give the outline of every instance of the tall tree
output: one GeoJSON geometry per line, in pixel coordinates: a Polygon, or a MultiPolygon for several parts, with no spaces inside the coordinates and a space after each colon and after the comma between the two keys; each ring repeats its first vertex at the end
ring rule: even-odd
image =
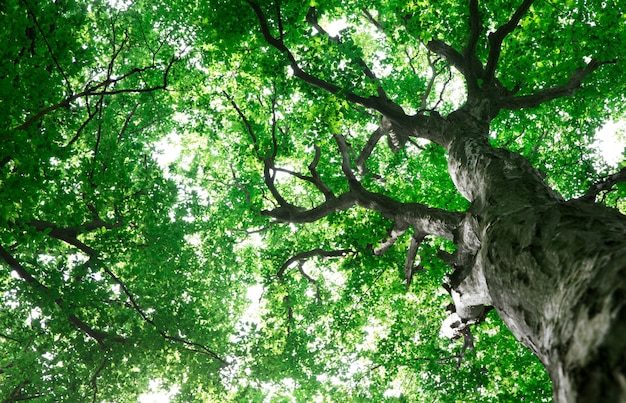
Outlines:
{"type": "MultiPolygon", "coordinates": [[[[382,255],[401,239],[408,245],[403,271],[407,289],[422,268],[418,254],[427,237],[443,238],[455,246],[440,256],[451,268],[443,283],[455,303],[449,318],[444,321],[444,330],[472,345],[469,325],[483,321],[488,307],[494,307],[513,334],[540,359],[551,377],[555,401],[620,401],[626,399],[623,332],[626,315],[623,298],[626,257],[626,217],[598,200],[626,179],[626,169],[599,179],[581,150],[588,146],[589,131],[613,112],[618,118],[623,111],[623,52],[618,44],[625,39],[624,16],[616,3],[588,1],[558,5],[549,2],[473,1],[432,5],[390,2],[298,5],[247,1],[257,23],[257,34],[238,44],[250,56],[233,64],[240,72],[255,75],[269,96],[257,103],[266,110],[265,118],[250,106],[252,95],[225,94],[264,171],[264,186],[271,204],[259,213],[291,226],[283,242],[293,242],[295,255],[284,263],[276,274],[283,281],[287,270],[296,268],[319,296],[319,283],[306,273],[303,262],[311,258],[334,258],[365,254],[382,255]],[[456,191],[468,201],[464,204],[442,180],[425,190],[419,180],[428,175],[428,154],[446,158],[447,170],[456,191]],[[381,224],[388,228],[388,237],[378,243],[364,232],[363,224],[379,235],[381,224]],[[329,33],[328,23],[344,17],[340,33],[329,33]],[[444,91],[456,75],[462,83],[449,94],[444,91]],[[395,156],[380,151],[383,136],[395,156]],[[356,207],[374,213],[353,212],[356,207]],[[297,151],[302,146],[309,156],[297,151]]],[[[298,339],[291,334],[297,304],[290,291],[284,291],[286,341],[298,339]]],[[[375,280],[365,281],[365,288],[375,287],[375,280]]],[[[241,86],[241,73],[234,82],[241,86]]]]}
{"type": "Polygon", "coordinates": [[[592,148],[595,131],[608,120],[624,117],[626,20],[617,2],[588,0],[563,2],[516,0],[419,2],[375,1],[282,2],[276,1],[173,1],[159,7],[147,1],[115,2],[9,0],[0,5],[0,15],[8,28],[2,33],[0,167],[0,394],[4,401],[134,401],[153,379],[176,389],[178,401],[459,401],[550,401],[548,373],[555,401],[618,401],[626,399],[624,276],[626,264],[625,170],[605,165],[592,148]],[[164,171],[154,157],[168,135],[179,143],[182,156],[164,171]]]}

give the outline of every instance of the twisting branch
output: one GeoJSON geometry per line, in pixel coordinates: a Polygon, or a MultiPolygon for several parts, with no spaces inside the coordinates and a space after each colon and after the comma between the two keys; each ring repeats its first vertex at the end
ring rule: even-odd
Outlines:
{"type": "Polygon", "coordinates": [[[600,181],[593,184],[584,195],[579,198],[579,200],[595,202],[597,197],[600,192],[607,191],[611,190],[615,184],[620,183],[626,183],[626,166],[618,172],[614,174],[609,175],[600,181]]]}
{"type": "MultiPolygon", "coordinates": [[[[436,65],[440,58],[433,60],[429,51],[426,56],[429,67],[431,71],[431,76],[427,85],[427,87],[423,94],[420,96],[421,102],[420,111],[426,111],[428,104],[428,98],[429,98],[437,78],[445,69],[445,66],[438,70],[436,65]]],[[[444,83],[444,85],[440,94],[440,99],[431,110],[434,110],[438,106],[441,101],[443,96],[443,92],[449,80],[444,83]]]]}
{"type": "Polygon", "coordinates": [[[597,69],[603,65],[616,63],[617,59],[601,62],[593,59],[583,68],[579,68],[571,75],[566,84],[548,88],[535,92],[534,94],[522,96],[506,96],[498,100],[497,105],[500,109],[516,110],[524,108],[531,108],[554,99],[572,95],[579,90],[584,79],[597,69]]]}
{"type": "Polygon", "coordinates": [[[303,262],[313,257],[332,258],[343,257],[347,255],[355,252],[349,249],[342,249],[338,250],[326,251],[320,248],[317,248],[312,250],[299,253],[289,259],[282,265],[277,273],[277,277],[282,281],[285,271],[295,263],[299,262],[303,262]]]}
{"type": "Polygon", "coordinates": [[[490,48],[485,71],[485,81],[490,82],[494,79],[496,67],[500,56],[503,39],[508,35],[516,28],[521,19],[526,13],[532,4],[534,0],[524,0],[522,4],[517,9],[509,21],[497,29],[496,32],[490,34],[489,37],[490,48]]]}
{"type": "Polygon", "coordinates": [[[263,37],[268,44],[285,55],[293,71],[294,76],[300,79],[310,85],[323,90],[332,94],[342,94],[344,98],[350,102],[375,110],[387,116],[401,119],[407,116],[398,105],[391,101],[380,96],[371,96],[367,98],[358,95],[332,83],[326,81],[303,70],[300,66],[294,55],[284,43],[280,33],[278,38],[274,37],[270,30],[268,20],[259,4],[250,0],[246,0],[257,16],[263,37]]]}

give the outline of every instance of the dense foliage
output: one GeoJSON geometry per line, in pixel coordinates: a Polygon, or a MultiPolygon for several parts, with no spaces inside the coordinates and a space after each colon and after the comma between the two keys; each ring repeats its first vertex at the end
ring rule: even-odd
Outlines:
{"type": "MultiPolygon", "coordinates": [[[[390,1],[274,2],[219,1],[154,3],[149,1],[7,0],[0,4],[0,56],[0,395],[4,402],[135,401],[153,379],[176,392],[174,401],[390,401],[550,401],[550,382],[538,360],[516,341],[492,310],[473,331],[473,350],[464,339],[452,341],[438,334],[451,298],[441,285],[451,271],[441,251],[453,252],[453,244],[429,235],[419,246],[417,271],[408,285],[403,267],[412,236],[403,234],[385,253],[380,253],[391,223],[379,214],[357,207],[337,212],[315,222],[285,225],[266,213],[285,203],[310,209],[348,188],[334,134],[341,134],[347,139],[364,188],[403,201],[454,211],[464,211],[470,206],[455,188],[447,172],[445,151],[436,145],[396,133],[364,155],[374,132],[384,124],[378,114],[354,101],[380,92],[408,112],[448,113],[465,101],[466,91],[456,69],[426,46],[437,39],[462,50],[471,28],[467,2],[390,1]],[[300,78],[307,73],[321,82],[316,88],[300,78]],[[268,41],[268,33],[289,52],[268,41]]],[[[615,172],[592,148],[595,133],[608,119],[621,119],[625,109],[624,44],[626,40],[626,18],[616,1],[587,0],[555,2],[536,1],[503,44],[497,78],[523,95],[562,82],[591,59],[603,62],[575,95],[528,110],[503,112],[492,125],[492,143],[526,156],[566,198],[581,196],[592,184],[615,172]]],[[[484,27],[491,31],[507,22],[521,1],[493,0],[479,4],[484,27]]],[[[605,204],[625,210],[626,187],[621,183],[600,195],[605,204]]],[[[486,38],[475,46],[487,58],[486,38]]]]}

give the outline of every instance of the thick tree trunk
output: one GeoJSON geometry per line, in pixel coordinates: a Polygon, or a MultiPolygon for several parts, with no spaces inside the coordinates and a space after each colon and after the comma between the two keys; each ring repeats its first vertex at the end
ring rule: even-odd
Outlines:
{"type": "Polygon", "coordinates": [[[491,303],[516,337],[536,354],[548,370],[553,384],[555,402],[626,402],[626,217],[614,210],[597,204],[575,200],[565,201],[545,184],[540,175],[523,157],[505,150],[495,149],[489,145],[485,131],[469,121],[463,124],[456,120],[455,125],[464,134],[455,136],[449,147],[449,169],[457,187],[472,203],[470,213],[457,237],[459,242],[459,267],[453,293],[461,319],[471,320],[475,305],[491,303]]]}

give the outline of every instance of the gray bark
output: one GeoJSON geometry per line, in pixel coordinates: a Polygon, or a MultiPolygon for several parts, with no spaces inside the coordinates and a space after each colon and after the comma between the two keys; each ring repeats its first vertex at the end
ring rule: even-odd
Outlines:
{"type": "Polygon", "coordinates": [[[492,304],[513,334],[540,358],[552,378],[555,402],[626,402],[626,217],[615,210],[591,202],[575,200],[565,201],[545,183],[538,172],[522,156],[489,146],[486,133],[469,115],[452,116],[447,118],[454,121],[454,130],[459,132],[449,146],[449,169],[457,187],[472,203],[468,217],[459,228],[456,238],[459,248],[457,255],[457,271],[452,282],[452,293],[457,309],[456,315],[466,323],[472,323],[482,312],[481,305],[492,304]]]}

